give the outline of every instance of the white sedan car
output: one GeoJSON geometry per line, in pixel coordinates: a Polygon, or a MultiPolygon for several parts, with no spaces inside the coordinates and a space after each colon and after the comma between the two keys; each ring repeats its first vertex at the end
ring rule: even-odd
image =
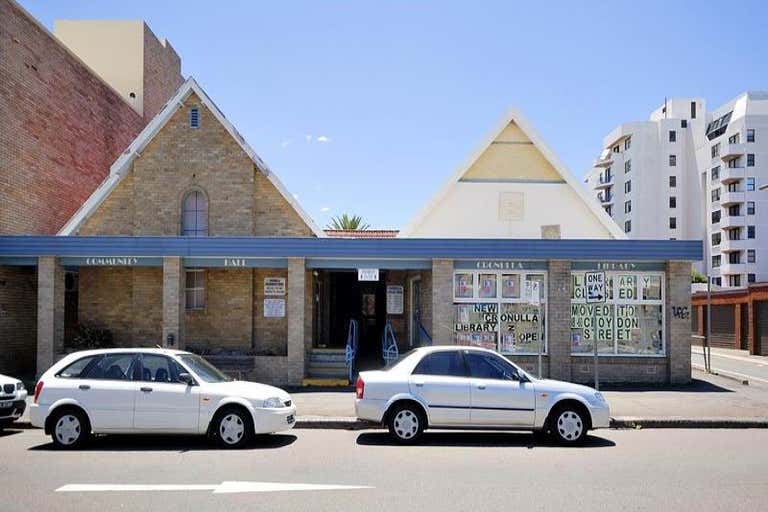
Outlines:
{"type": "Polygon", "coordinates": [[[242,448],[254,434],[272,433],[290,429],[295,425],[296,409],[288,393],[278,388],[258,383],[233,380],[198,355],[176,350],[135,348],[84,351],[68,355],[44,373],[37,383],[30,411],[31,423],[51,435],[54,445],[61,448],[72,448],[82,444],[91,433],[154,433],[207,434],[216,438],[226,448],[242,448]]]}
{"type": "Polygon", "coordinates": [[[0,430],[9,426],[21,417],[26,407],[27,392],[23,384],[20,380],[4,375],[0,374],[0,430]]]}
{"type": "Polygon", "coordinates": [[[454,429],[489,429],[528,430],[550,434],[563,444],[577,444],[583,440],[588,430],[609,427],[609,407],[600,393],[589,387],[565,382],[535,378],[493,351],[470,347],[436,346],[416,349],[406,354],[394,365],[384,370],[361,372],[356,384],[356,413],[359,419],[385,424],[397,442],[411,443],[419,439],[425,428],[454,429]]]}

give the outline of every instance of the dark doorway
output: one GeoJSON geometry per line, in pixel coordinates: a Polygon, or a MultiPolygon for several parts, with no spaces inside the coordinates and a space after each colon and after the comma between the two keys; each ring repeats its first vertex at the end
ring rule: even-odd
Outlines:
{"type": "Polygon", "coordinates": [[[346,342],[350,319],[357,320],[359,327],[359,342],[357,358],[357,369],[362,370],[381,367],[383,364],[381,350],[381,338],[386,320],[386,272],[380,272],[378,282],[364,282],[358,281],[357,271],[329,271],[328,275],[329,291],[328,346],[335,348],[343,348],[346,342]]]}

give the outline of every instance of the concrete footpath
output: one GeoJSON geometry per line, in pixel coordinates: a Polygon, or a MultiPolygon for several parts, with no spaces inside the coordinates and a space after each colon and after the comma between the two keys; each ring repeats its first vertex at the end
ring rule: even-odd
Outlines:
{"type": "MultiPolygon", "coordinates": [[[[768,384],[759,383],[743,385],[734,380],[693,370],[694,381],[690,385],[673,387],[604,387],[602,391],[611,407],[613,428],[768,428],[768,384]]],[[[354,409],[354,391],[352,387],[345,388],[323,389],[301,388],[289,389],[298,411],[297,428],[318,428],[355,430],[374,428],[378,426],[356,420],[354,409]]],[[[30,428],[27,412],[15,426],[30,428]]]]}

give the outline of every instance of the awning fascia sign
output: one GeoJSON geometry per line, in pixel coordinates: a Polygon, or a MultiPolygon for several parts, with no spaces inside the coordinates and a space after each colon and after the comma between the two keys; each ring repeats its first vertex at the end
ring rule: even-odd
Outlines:
{"type": "Polygon", "coordinates": [[[454,269],[461,270],[487,270],[491,271],[504,270],[548,270],[548,265],[547,261],[539,260],[513,260],[483,259],[475,259],[473,260],[454,260],[454,269]]]}
{"type": "Polygon", "coordinates": [[[594,261],[590,262],[584,261],[576,261],[572,263],[572,270],[599,271],[663,271],[667,268],[664,262],[648,262],[618,261],[594,261]]]}
{"type": "Polygon", "coordinates": [[[182,260],[185,267],[210,268],[287,268],[288,264],[287,258],[256,258],[236,257],[187,257],[182,260]]]}
{"type": "Polygon", "coordinates": [[[432,269],[432,263],[431,259],[409,259],[405,260],[391,259],[353,259],[331,258],[327,259],[323,258],[308,258],[306,261],[306,267],[310,269],[339,269],[354,270],[362,268],[376,268],[384,270],[421,270],[432,269]]]}
{"type": "Polygon", "coordinates": [[[61,264],[64,266],[71,266],[88,267],[92,266],[103,267],[163,267],[163,258],[151,256],[79,256],[77,257],[61,257],[61,264]]]}
{"type": "Polygon", "coordinates": [[[22,257],[12,256],[8,256],[6,257],[0,257],[0,266],[36,266],[38,263],[38,258],[33,256],[22,257]]]}

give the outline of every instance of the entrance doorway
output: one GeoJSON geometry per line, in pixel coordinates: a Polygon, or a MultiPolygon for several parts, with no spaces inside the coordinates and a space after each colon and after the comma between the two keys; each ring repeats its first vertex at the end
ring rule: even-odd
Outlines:
{"type": "Polygon", "coordinates": [[[357,362],[357,370],[364,370],[382,367],[381,339],[386,321],[386,271],[380,271],[379,281],[373,282],[358,281],[357,271],[348,270],[338,271],[322,271],[321,276],[324,288],[320,294],[318,312],[325,320],[320,330],[319,345],[329,348],[343,349],[346,343],[350,320],[357,320],[359,327],[357,362]]]}

